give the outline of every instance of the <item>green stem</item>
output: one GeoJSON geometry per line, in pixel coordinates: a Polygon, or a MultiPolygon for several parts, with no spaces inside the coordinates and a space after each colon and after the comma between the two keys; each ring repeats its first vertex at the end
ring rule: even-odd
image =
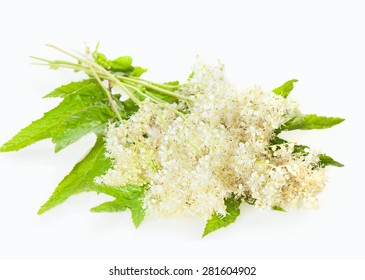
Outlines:
{"type": "Polygon", "coordinates": [[[116,106],[115,101],[114,101],[111,93],[103,84],[98,75],[92,67],[91,65],[90,68],[90,69],[93,73],[93,75],[98,82],[101,87],[102,87],[108,98],[111,105],[111,107],[114,112],[119,120],[120,121],[122,121],[122,119],[117,107],[116,106]]]}
{"type": "Polygon", "coordinates": [[[120,113],[115,106],[116,106],[112,97],[112,93],[102,84],[101,79],[105,79],[119,86],[129,97],[132,101],[138,105],[142,103],[128,88],[132,88],[146,97],[147,96],[155,102],[183,117],[182,113],[168,105],[162,100],[157,98],[147,91],[144,93],[137,87],[130,84],[138,84],[155,91],[164,94],[175,97],[181,100],[190,101],[194,100],[190,98],[179,94],[165,88],[172,88],[175,86],[164,85],[137,78],[122,76],[111,73],[98,64],[88,56],[83,54],[75,55],[56,46],[48,44],[46,45],[66,55],[77,60],[80,63],[74,63],[62,60],[58,60],[52,61],[36,57],[31,57],[46,63],[51,67],[59,67],[72,69],[80,71],[83,71],[90,76],[94,76],[103,89],[106,93],[110,101],[113,110],[120,119],[120,113]]]}
{"type": "Polygon", "coordinates": [[[172,96],[179,98],[179,99],[193,101],[191,98],[184,96],[183,96],[172,91],[167,90],[153,85],[149,82],[145,82],[139,79],[135,79],[130,77],[120,76],[118,76],[119,79],[124,80],[131,81],[147,87],[148,88],[153,89],[159,92],[172,96]]]}
{"type": "MultiPolygon", "coordinates": [[[[86,74],[91,75],[92,73],[84,67],[79,66],[65,65],[56,63],[53,61],[52,61],[48,63],[32,63],[32,65],[47,66],[52,67],[50,68],[55,67],[68,69],[72,69],[78,71],[84,71],[86,74]]],[[[98,77],[102,77],[102,75],[101,75],[98,77]]]]}
{"type": "Polygon", "coordinates": [[[132,78],[135,80],[146,82],[157,86],[163,88],[175,88],[175,89],[179,87],[180,86],[174,85],[164,84],[158,83],[151,81],[143,79],[139,77],[129,77],[132,78]]]}
{"type": "Polygon", "coordinates": [[[157,98],[147,91],[145,92],[142,91],[137,87],[128,83],[126,86],[131,88],[135,90],[142,95],[152,100],[157,104],[158,104],[167,109],[174,112],[176,114],[185,119],[184,116],[184,114],[177,110],[173,108],[166,102],[165,101],[158,98],[157,98]]]}
{"type": "Polygon", "coordinates": [[[50,44],[47,44],[45,45],[51,48],[55,49],[62,53],[66,54],[66,55],[71,57],[79,61],[84,61],[85,63],[85,60],[83,59],[79,59],[81,58],[77,56],[60,48],[54,45],[50,44]]]}
{"type": "MultiPolygon", "coordinates": [[[[85,68],[87,67],[80,65],[82,64],[77,64],[70,62],[59,60],[55,60],[53,61],[31,56],[32,60],[33,59],[39,60],[47,63],[31,63],[34,65],[45,66],[62,68],[71,69],[78,71],[82,71],[88,75],[91,76],[93,75],[89,68],[91,67],[85,68]]],[[[103,74],[99,72],[95,71],[97,72],[99,77],[105,79],[107,79],[107,77],[103,74]]]]}
{"type": "Polygon", "coordinates": [[[79,61],[84,63],[89,66],[88,67],[92,66],[97,69],[101,72],[112,81],[118,85],[133,101],[134,102],[139,106],[140,102],[134,95],[129,92],[126,88],[117,78],[102,67],[86,56],[82,54],[81,53],[81,57],[79,56],[74,55],[56,46],[47,44],[47,46],[48,46],[57,50],[69,56],[74,58],[79,61]]]}
{"type": "Polygon", "coordinates": [[[190,140],[186,140],[186,142],[192,149],[193,147],[193,149],[196,153],[198,157],[202,157],[203,155],[203,154],[198,147],[195,146],[190,140]]]}
{"type": "Polygon", "coordinates": [[[81,55],[86,58],[82,58],[82,60],[96,68],[102,73],[103,73],[105,77],[119,86],[129,97],[132,101],[138,105],[140,105],[141,102],[126,88],[124,84],[120,82],[116,76],[112,74],[101,66],[96,63],[95,62],[84,55],[81,54],[81,55]]]}

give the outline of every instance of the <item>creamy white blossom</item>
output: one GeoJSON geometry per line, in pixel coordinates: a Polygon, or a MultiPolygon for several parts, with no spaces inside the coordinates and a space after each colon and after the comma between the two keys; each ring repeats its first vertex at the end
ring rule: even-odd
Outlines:
{"type": "Polygon", "coordinates": [[[212,67],[198,63],[194,68],[194,75],[188,84],[182,86],[179,93],[195,100],[187,106],[183,103],[170,105],[180,109],[185,107],[186,114],[180,116],[148,99],[141,103],[140,110],[129,119],[117,124],[111,124],[106,134],[106,145],[108,156],[112,158],[114,165],[104,176],[96,178],[96,182],[114,186],[122,186],[128,184],[148,186],[144,203],[147,210],[150,214],[197,216],[207,219],[214,213],[226,214],[224,199],[233,194],[254,200],[257,207],[270,208],[276,206],[284,208],[317,207],[317,194],[322,191],[325,184],[325,174],[322,168],[318,168],[318,155],[310,150],[300,154],[293,153],[294,143],[275,145],[270,145],[275,129],[299,113],[297,104],[289,98],[285,98],[257,87],[247,90],[239,90],[227,81],[223,74],[223,66],[212,67]]]}

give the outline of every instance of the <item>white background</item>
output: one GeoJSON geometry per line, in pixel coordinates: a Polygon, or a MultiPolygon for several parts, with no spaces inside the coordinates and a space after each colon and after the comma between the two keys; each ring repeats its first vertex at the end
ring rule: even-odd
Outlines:
{"type": "Polygon", "coordinates": [[[197,54],[212,64],[218,59],[225,63],[227,76],[239,87],[249,87],[257,83],[269,90],[292,78],[299,79],[293,95],[302,106],[303,112],[347,118],[344,123],[328,131],[312,131],[288,136],[327,153],[345,164],[344,168],[328,168],[329,182],[321,198],[321,208],[316,211],[296,211],[287,213],[259,210],[247,205],[242,206],[241,215],[235,224],[201,239],[204,221],[192,219],[154,219],[147,217],[138,230],[133,227],[129,213],[109,214],[92,214],[87,210],[108,198],[91,193],[75,196],[60,206],[38,217],[36,211],[48,198],[57,184],[92,145],[93,137],[87,137],[57,154],[53,154],[53,147],[48,139],[16,153],[0,154],[0,259],[364,259],[365,245],[364,211],[365,207],[363,128],[365,44],[363,40],[365,20],[361,1],[105,1],[15,1],[2,2],[0,10],[1,61],[0,143],[4,143],[20,129],[57,104],[58,100],[44,100],[42,96],[61,84],[81,77],[71,72],[50,70],[30,65],[30,55],[59,59],[58,54],[43,45],[51,42],[67,49],[83,50],[83,41],[92,46],[100,40],[100,50],[112,57],[128,54],[135,58],[135,64],[151,68],[145,78],[161,81],[185,80],[197,54]]]}

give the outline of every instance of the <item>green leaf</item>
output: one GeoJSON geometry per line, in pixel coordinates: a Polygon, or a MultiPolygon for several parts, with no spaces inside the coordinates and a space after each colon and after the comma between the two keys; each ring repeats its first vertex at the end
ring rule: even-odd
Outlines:
{"type": "Polygon", "coordinates": [[[297,153],[308,154],[304,151],[307,149],[310,149],[309,146],[303,145],[294,145],[294,148],[293,153],[297,153]]]}
{"type": "Polygon", "coordinates": [[[145,215],[145,210],[143,207],[143,202],[145,187],[134,186],[130,185],[121,187],[114,187],[96,184],[94,180],[97,176],[103,175],[112,165],[111,160],[105,156],[105,144],[102,137],[98,137],[94,146],[86,156],[78,163],[75,166],[69,174],[63,179],[47,202],[39,209],[38,214],[41,214],[60,204],[66,200],[71,196],[84,192],[94,191],[98,193],[103,193],[115,198],[115,200],[103,203],[102,204],[91,209],[94,212],[117,212],[124,211],[129,208],[131,210],[133,222],[137,228],[140,225],[145,215]]]}
{"type": "Polygon", "coordinates": [[[320,154],[319,157],[320,160],[319,163],[322,167],[330,165],[338,167],[343,167],[344,165],[336,161],[331,157],[325,154],[320,154]]]}
{"type": "MultiPolygon", "coordinates": [[[[103,54],[95,50],[93,54],[94,61],[101,66],[107,70],[109,70],[115,72],[120,72],[127,73],[129,74],[133,72],[134,68],[132,65],[133,59],[129,56],[121,56],[117,58],[114,60],[110,60],[103,54]]],[[[141,75],[145,69],[144,69],[140,67],[140,68],[136,70],[136,74],[138,70],[141,75]]]]}
{"type": "Polygon", "coordinates": [[[116,199],[115,200],[106,202],[99,205],[90,209],[91,212],[122,212],[127,210],[129,208],[124,205],[123,201],[120,201],[116,199]]]}
{"type": "Polygon", "coordinates": [[[130,74],[130,76],[137,77],[139,77],[144,73],[148,71],[148,69],[140,67],[141,66],[135,66],[133,70],[130,74]]]}
{"type": "Polygon", "coordinates": [[[274,136],[270,141],[270,145],[279,145],[287,143],[287,141],[283,139],[278,137],[279,136],[274,136]]]}
{"type": "Polygon", "coordinates": [[[105,156],[105,146],[102,137],[98,137],[93,147],[83,159],[75,165],[71,172],[62,180],[46,203],[39,209],[38,214],[41,214],[60,204],[73,195],[88,191],[97,191],[101,188],[94,182],[94,178],[103,174],[111,167],[111,160],[105,156]]]}
{"type": "Polygon", "coordinates": [[[44,96],[44,98],[57,97],[64,97],[68,95],[76,92],[81,89],[90,84],[97,84],[97,81],[93,79],[86,79],[86,80],[74,82],[72,82],[66,85],[61,86],[57,88],[48,94],[44,96]]]}
{"type": "Polygon", "coordinates": [[[255,205],[256,199],[249,195],[244,197],[244,201],[250,205],[255,205]]]}
{"type": "Polygon", "coordinates": [[[139,110],[139,106],[134,102],[130,99],[127,100],[120,103],[123,105],[123,109],[124,109],[121,113],[122,117],[125,119],[127,119],[139,110]]]}
{"type": "Polygon", "coordinates": [[[114,60],[110,61],[109,60],[110,66],[110,70],[116,72],[123,72],[132,71],[134,70],[132,64],[133,61],[131,57],[129,56],[121,56],[114,60]]]}
{"type": "Polygon", "coordinates": [[[43,119],[48,117],[52,115],[56,115],[57,114],[56,110],[52,110],[45,114],[43,118],[33,122],[28,126],[24,128],[20,131],[11,139],[0,147],[0,152],[5,152],[16,151],[20,149],[30,145],[38,141],[52,137],[51,136],[51,132],[49,128],[53,126],[44,122],[43,119]]]}
{"type": "Polygon", "coordinates": [[[110,66],[110,61],[107,59],[105,55],[96,51],[93,53],[93,57],[95,61],[95,62],[101,66],[106,69],[110,69],[111,65],[110,66]]]}
{"type": "Polygon", "coordinates": [[[15,151],[30,145],[36,142],[44,139],[51,138],[56,145],[55,152],[59,151],[79,139],[83,136],[91,132],[98,133],[102,132],[105,128],[109,120],[115,118],[114,114],[106,105],[108,102],[107,98],[99,85],[94,83],[90,83],[81,87],[77,91],[71,92],[64,96],[64,100],[55,108],[48,112],[40,119],[33,122],[28,126],[24,128],[10,140],[0,147],[1,152],[15,151]]]}
{"type": "Polygon", "coordinates": [[[136,77],[140,77],[143,73],[147,72],[148,69],[138,66],[134,66],[132,65],[133,61],[132,57],[128,56],[121,56],[113,60],[109,60],[105,55],[99,52],[98,53],[98,49],[99,43],[92,55],[95,62],[107,70],[114,72],[118,72],[122,75],[126,75],[136,77]]]}
{"type": "Polygon", "coordinates": [[[57,152],[61,150],[71,144],[75,142],[82,137],[92,132],[96,134],[102,134],[105,130],[108,124],[108,121],[114,117],[114,114],[109,107],[102,103],[94,105],[95,106],[76,113],[71,116],[60,126],[56,129],[52,131],[52,142],[55,143],[55,151],[57,152]]]}
{"type": "Polygon", "coordinates": [[[285,99],[290,94],[294,87],[294,83],[299,81],[295,79],[293,79],[286,82],[282,85],[278,87],[271,91],[278,95],[283,96],[285,99]]]}
{"type": "Polygon", "coordinates": [[[273,206],[272,209],[273,210],[277,211],[286,212],[286,210],[279,206],[273,206]]]}
{"type": "Polygon", "coordinates": [[[173,81],[162,83],[166,85],[175,87],[177,89],[180,83],[180,82],[176,80],[177,81],[173,81]]]}
{"type": "Polygon", "coordinates": [[[226,210],[227,212],[226,216],[222,216],[221,214],[216,214],[218,213],[213,214],[211,218],[207,221],[206,226],[203,233],[203,237],[212,232],[224,227],[226,227],[234,222],[239,215],[240,213],[240,206],[242,199],[237,197],[232,194],[230,197],[225,199],[226,210]]]}
{"type": "Polygon", "coordinates": [[[132,218],[135,228],[139,226],[143,220],[145,215],[145,210],[143,206],[143,202],[145,187],[136,186],[130,185],[125,185],[127,186],[118,187],[100,186],[98,191],[115,197],[115,200],[103,203],[91,209],[92,212],[120,212],[125,210],[129,208],[132,214],[132,218]]]}
{"type": "Polygon", "coordinates": [[[316,129],[324,129],[329,128],[335,125],[339,124],[344,121],[344,119],[336,117],[332,117],[318,116],[314,114],[309,114],[305,115],[301,115],[288,121],[288,122],[284,124],[282,130],[289,130],[287,131],[299,129],[303,130],[316,129]]]}
{"type": "MultiPolygon", "coordinates": [[[[277,136],[276,136],[270,140],[270,145],[279,145],[286,144],[289,142],[277,136]]],[[[309,150],[309,147],[304,145],[294,145],[294,148],[293,153],[305,153],[304,149],[305,150],[307,147],[309,150]]]]}
{"type": "MultiPolygon", "coordinates": [[[[319,163],[318,161],[319,166],[323,167],[331,165],[334,166],[339,167],[343,167],[344,165],[336,161],[331,157],[325,154],[320,154],[318,155],[319,159],[319,163]]],[[[308,154],[309,153],[305,152],[305,149],[310,149],[308,146],[304,145],[295,145],[294,148],[293,153],[296,154],[296,153],[300,153],[304,155],[308,154]]],[[[270,145],[279,145],[284,144],[289,142],[285,140],[276,136],[270,141],[270,145]]]]}

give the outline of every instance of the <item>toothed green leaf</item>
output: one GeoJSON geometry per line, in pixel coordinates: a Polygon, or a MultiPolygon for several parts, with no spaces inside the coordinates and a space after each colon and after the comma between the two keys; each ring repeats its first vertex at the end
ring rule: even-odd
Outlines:
{"type": "Polygon", "coordinates": [[[22,130],[0,148],[0,152],[16,151],[43,139],[52,138],[52,142],[56,144],[55,151],[59,151],[84,136],[90,133],[101,133],[105,128],[109,120],[114,119],[115,115],[107,105],[108,100],[101,88],[98,84],[90,83],[82,86],[77,90],[73,92],[64,90],[64,100],[55,108],[48,112],[41,118],[33,122],[22,130]]]}
{"type": "Polygon", "coordinates": [[[135,227],[139,226],[143,220],[145,215],[145,210],[143,206],[143,202],[145,187],[136,186],[130,185],[125,185],[127,186],[118,187],[100,186],[99,191],[106,194],[110,195],[116,198],[115,200],[103,203],[102,204],[91,209],[92,212],[119,212],[127,210],[125,209],[130,209],[132,215],[132,219],[135,227]]]}
{"type": "Polygon", "coordinates": [[[86,79],[86,80],[74,82],[68,83],[70,84],[63,85],[55,89],[51,92],[48,94],[44,96],[44,98],[59,97],[64,97],[68,95],[76,92],[81,89],[90,84],[96,84],[97,86],[97,81],[94,79],[86,79]]]}
{"type": "Polygon", "coordinates": [[[282,130],[294,130],[299,129],[303,130],[316,129],[324,129],[332,127],[335,125],[339,124],[344,121],[344,119],[336,117],[332,117],[318,116],[314,114],[308,114],[306,115],[301,115],[294,118],[284,124],[282,130]]]}
{"type": "Polygon", "coordinates": [[[102,103],[101,103],[93,105],[94,106],[78,112],[63,122],[62,126],[60,126],[56,129],[52,131],[52,141],[55,145],[55,151],[57,152],[61,150],[71,144],[75,142],[82,137],[92,132],[93,133],[100,135],[104,132],[108,124],[108,121],[114,118],[114,114],[109,107],[102,103]]]}
{"type": "Polygon", "coordinates": [[[220,214],[213,214],[211,218],[207,221],[206,226],[203,233],[203,237],[212,232],[224,227],[226,227],[231,224],[235,222],[236,218],[240,215],[240,206],[242,199],[233,195],[228,198],[225,199],[226,211],[227,212],[225,216],[223,216],[220,214]]]}
{"type": "MultiPolygon", "coordinates": [[[[331,157],[325,154],[319,154],[318,157],[319,157],[319,161],[318,163],[320,167],[330,166],[343,167],[344,165],[336,161],[331,157]]],[[[305,155],[308,153],[304,150],[306,149],[310,149],[308,146],[304,145],[294,145],[294,148],[293,153],[300,153],[305,155]]],[[[283,144],[288,143],[287,141],[277,136],[276,136],[271,140],[270,145],[279,145],[283,144]]]]}
{"type": "Polygon", "coordinates": [[[320,161],[320,165],[324,166],[328,166],[330,165],[338,167],[343,167],[344,165],[339,162],[336,161],[331,157],[325,154],[320,154],[319,157],[320,161]]]}
{"type": "Polygon", "coordinates": [[[127,210],[129,208],[127,207],[126,207],[123,201],[120,201],[116,199],[115,200],[106,202],[99,205],[90,209],[91,212],[122,212],[127,210]]]}
{"type": "Polygon", "coordinates": [[[41,214],[60,204],[73,195],[88,191],[103,192],[101,187],[94,182],[94,178],[104,174],[111,166],[111,160],[105,156],[105,146],[102,137],[98,137],[93,147],[83,159],[75,165],[71,172],[62,180],[46,203],[39,209],[38,214],[41,214]]]}

